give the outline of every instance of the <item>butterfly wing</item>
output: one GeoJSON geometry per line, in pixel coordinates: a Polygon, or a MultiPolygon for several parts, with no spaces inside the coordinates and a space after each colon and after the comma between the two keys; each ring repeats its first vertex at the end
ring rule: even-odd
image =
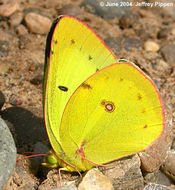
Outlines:
{"type": "Polygon", "coordinates": [[[54,22],[51,29],[47,39],[46,49],[45,66],[44,89],[44,114],[47,131],[51,144],[55,152],[59,153],[61,149],[59,137],[59,128],[63,111],[69,99],[77,87],[86,79],[92,74],[106,66],[116,62],[116,59],[111,52],[97,36],[86,25],[74,18],[69,16],[61,16],[54,22]]]}
{"type": "Polygon", "coordinates": [[[69,159],[71,159],[73,165],[74,165],[81,169],[90,167],[87,163],[83,161],[83,157],[88,160],[97,164],[103,164],[119,158],[139,152],[145,149],[159,137],[162,133],[164,125],[164,115],[160,96],[153,82],[141,71],[132,64],[122,62],[108,67],[100,71],[92,76],[79,87],[72,96],[65,109],[62,120],[60,130],[60,140],[63,149],[69,159]]]}

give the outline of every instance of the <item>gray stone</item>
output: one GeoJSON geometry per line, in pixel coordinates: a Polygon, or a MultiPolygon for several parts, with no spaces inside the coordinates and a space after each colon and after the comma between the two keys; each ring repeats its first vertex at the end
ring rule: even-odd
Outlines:
{"type": "Polygon", "coordinates": [[[142,44],[140,40],[136,38],[125,38],[123,43],[124,47],[127,51],[131,51],[133,48],[140,49],[142,48],[142,44]]]}
{"type": "Polygon", "coordinates": [[[104,41],[107,46],[115,52],[113,53],[117,53],[121,51],[121,46],[122,38],[117,38],[109,37],[111,38],[106,38],[104,41]]]}
{"type": "Polygon", "coordinates": [[[164,57],[165,61],[166,61],[171,65],[175,65],[175,44],[170,44],[168,45],[167,45],[162,48],[161,49],[162,56],[164,57]]]}
{"type": "Polygon", "coordinates": [[[16,149],[14,141],[12,136],[9,130],[9,129],[4,121],[0,118],[0,189],[2,189],[4,185],[5,185],[11,174],[15,166],[16,160],[16,149]]]}
{"type": "Polygon", "coordinates": [[[159,184],[151,183],[147,185],[146,185],[143,190],[174,190],[172,188],[161,185],[159,184]]]}
{"type": "Polygon", "coordinates": [[[125,15],[129,15],[130,13],[130,6],[121,6],[121,3],[126,3],[129,1],[121,0],[101,0],[103,1],[95,0],[84,0],[84,2],[82,4],[89,12],[94,13],[98,15],[106,18],[111,19],[115,17],[121,18],[121,17],[125,15]],[[113,2],[113,6],[112,4],[113,2]]]}
{"type": "Polygon", "coordinates": [[[114,162],[114,163],[109,164],[114,166],[108,167],[104,167],[100,169],[103,171],[103,172],[111,181],[113,183],[114,189],[122,189],[120,190],[127,189],[142,189],[144,186],[143,177],[140,168],[140,160],[137,154],[133,156],[128,158],[124,158],[114,162]]]}

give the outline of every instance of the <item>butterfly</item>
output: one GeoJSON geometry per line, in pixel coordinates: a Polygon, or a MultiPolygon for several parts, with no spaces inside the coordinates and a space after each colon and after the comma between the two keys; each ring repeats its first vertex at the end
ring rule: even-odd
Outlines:
{"type": "Polygon", "coordinates": [[[127,60],[121,59],[117,60],[113,53],[104,43],[86,24],[71,16],[64,15],[57,18],[53,23],[47,38],[46,46],[45,59],[44,88],[44,118],[47,132],[53,150],[48,153],[44,161],[43,165],[54,168],[59,166],[68,171],[85,171],[90,169],[95,166],[103,165],[114,160],[143,151],[160,137],[164,128],[164,114],[162,102],[160,95],[153,81],[142,71],[135,65],[127,60]]]}

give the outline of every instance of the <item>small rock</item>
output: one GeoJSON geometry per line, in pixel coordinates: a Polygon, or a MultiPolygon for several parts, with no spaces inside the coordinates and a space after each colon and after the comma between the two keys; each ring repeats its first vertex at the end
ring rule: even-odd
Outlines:
{"type": "Polygon", "coordinates": [[[80,184],[79,183],[78,190],[98,190],[96,189],[103,190],[114,190],[114,189],[110,180],[97,169],[95,168],[87,172],[87,173],[80,184]]]}
{"type": "Polygon", "coordinates": [[[4,121],[0,118],[0,145],[1,149],[0,160],[0,189],[2,189],[4,185],[5,185],[11,174],[15,166],[16,162],[16,149],[14,141],[12,136],[10,132],[8,127],[4,121]]]}
{"type": "Polygon", "coordinates": [[[156,42],[150,41],[146,41],[144,44],[144,48],[146,51],[157,52],[160,48],[160,47],[156,42]]]}
{"type": "Polygon", "coordinates": [[[141,49],[142,47],[142,43],[139,39],[135,38],[125,38],[123,44],[124,48],[128,51],[130,51],[135,48],[137,49],[141,49]]]}
{"type": "Polygon", "coordinates": [[[43,80],[43,76],[41,75],[39,75],[34,78],[30,80],[31,84],[37,85],[41,84],[43,80]]]}
{"type": "Polygon", "coordinates": [[[4,94],[0,91],[0,111],[3,106],[5,102],[5,98],[4,94]]]}
{"type": "Polygon", "coordinates": [[[21,36],[27,34],[28,32],[28,31],[24,25],[20,24],[20,25],[16,27],[16,33],[21,36]]]}
{"type": "Polygon", "coordinates": [[[175,65],[175,44],[170,44],[168,45],[167,45],[162,48],[161,49],[162,56],[164,57],[165,61],[166,61],[171,65],[175,65]]]}
{"type": "Polygon", "coordinates": [[[162,29],[158,32],[157,37],[159,39],[163,39],[167,38],[169,31],[169,29],[165,28],[163,29],[162,29]]]}
{"type": "Polygon", "coordinates": [[[134,22],[134,20],[133,16],[129,15],[130,16],[125,16],[121,17],[119,21],[119,25],[121,29],[130,28],[131,28],[134,22]]]}
{"type": "Polygon", "coordinates": [[[141,161],[141,166],[144,171],[149,172],[153,172],[158,170],[162,164],[166,157],[167,152],[171,146],[172,142],[171,129],[172,131],[172,114],[170,108],[164,104],[164,109],[166,121],[165,122],[165,128],[163,133],[161,137],[156,141],[147,149],[143,152],[140,152],[139,154],[141,161]]]}
{"type": "Polygon", "coordinates": [[[32,64],[29,68],[29,71],[35,71],[36,69],[36,65],[32,64]]]}
{"type": "Polygon", "coordinates": [[[151,184],[146,185],[143,190],[174,190],[172,188],[158,184],[153,183],[149,183],[151,184]]]}
{"type": "Polygon", "coordinates": [[[23,13],[21,12],[17,12],[13,14],[10,18],[10,25],[13,26],[17,26],[22,22],[23,18],[23,13]]]}
{"type": "Polygon", "coordinates": [[[9,46],[9,42],[7,41],[0,41],[0,57],[7,56],[9,52],[9,48],[10,50],[9,46]]]}
{"type": "Polygon", "coordinates": [[[175,35],[175,29],[174,27],[171,31],[171,34],[174,35],[175,35]]]}
{"type": "Polygon", "coordinates": [[[82,12],[81,8],[78,6],[73,4],[69,4],[64,6],[62,6],[64,7],[58,10],[60,15],[67,15],[76,16],[76,18],[78,14],[79,16],[82,12]]]}
{"type": "Polygon", "coordinates": [[[159,170],[157,174],[157,180],[153,182],[155,183],[162,184],[160,185],[170,186],[172,184],[172,180],[165,174],[160,170],[159,170]]]}
{"type": "Polygon", "coordinates": [[[109,19],[114,19],[112,18],[116,17],[120,18],[125,15],[130,15],[130,6],[125,6],[121,7],[120,4],[122,3],[126,3],[129,1],[121,0],[116,0],[114,1],[116,5],[118,4],[118,6],[116,6],[112,5],[113,2],[108,0],[98,1],[100,0],[84,0],[84,3],[83,1],[82,6],[84,6],[88,12],[94,13],[98,15],[109,19]],[[110,4],[109,6],[106,5],[110,4]]]}
{"type": "MultiPolygon", "coordinates": [[[[131,157],[119,160],[114,162],[115,166],[111,167],[105,167],[101,168],[102,172],[110,179],[114,187],[114,189],[142,189],[144,185],[143,177],[140,168],[140,160],[137,154],[131,157]]],[[[114,164],[112,163],[111,163],[112,165],[114,164]]]]}
{"type": "Polygon", "coordinates": [[[160,73],[160,74],[164,74],[167,75],[171,74],[172,70],[172,68],[168,63],[161,59],[157,59],[159,60],[154,60],[156,61],[152,63],[153,67],[153,69],[154,69],[160,73]]]}
{"type": "Polygon", "coordinates": [[[9,1],[3,0],[3,4],[1,1],[2,5],[0,5],[0,16],[7,17],[8,17],[14,13],[15,11],[19,10],[20,6],[19,5],[19,1],[17,0],[7,0],[9,1]]]}
{"type": "Polygon", "coordinates": [[[52,23],[50,19],[49,18],[33,12],[31,12],[27,14],[24,19],[27,27],[31,33],[32,32],[38,34],[47,34],[50,29],[52,23]]]}
{"type": "Polygon", "coordinates": [[[14,106],[21,105],[22,104],[22,100],[18,97],[16,95],[12,94],[9,99],[9,103],[14,106]]]}
{"type": "Polygon", "coordinates": [[[167,152],[167,156],[166,159],[161,167],[162,171],[172,179],[175,181],[175,150],[171,150],[167,152]]]}
{"type": "Polygon", "coordinates": [[[104,41],[107,46],[115,52],[113,53],[117,53],[121,51],[121,46],[122,38],[117,38],[109,37],[111,38],[106,38],[104,41]]]}
{"type": "Polygon", "coordinates": [[[28,37],[28,35],[20,35],[19,38],[19,42],[18,40],[19,44],[18,45],[19,49],[25,49],[27,46],[31,41],[28,37]]]}

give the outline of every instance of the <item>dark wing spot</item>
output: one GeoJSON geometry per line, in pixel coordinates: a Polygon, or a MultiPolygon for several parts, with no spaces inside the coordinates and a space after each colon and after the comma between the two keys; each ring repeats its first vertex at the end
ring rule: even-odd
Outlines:
{"type": "Polygon", "coordinates": [[[66,92],[67,90],[68,92],[68,88],[64,86],[58,86],[59,89],[66,92]]]}
{"type": "Polygon", "coordinates": [[[75,40],[73,39],[71,39],[71,44],[75,44],[75,40]]]}
{"type": "Polygon", "coordinates": [[[97,68],[96,71],[97,72],[100,70],[97,68]]]}
{"type": "Polygon", "coordinates": [[[88,59],[91,60],[92,60],[92,57],[89,55],[88,59]]]}
{"type": "Polygon", "coordinates": [[[57,44],[57,40],[55,40],[54,43],[57,44]]]}
{"type": "Polygon", "coordinates": [[[124,81],[123,80],[123,78],[120,78],[120,82],[124,81]]]}
{"type": "Polygon", "coordinates": [[[147,128],[149,126],[145,125],[144,126],[143,128],[147,128]]]}
{"type": "Polygon", "coordinates": [[[141,100],[142,98],[142,97],[139,93],[137,96],[138,100],[141,100]]]}
{"type": "Polygon", "coordinates": [[[51,50],[51,54],[53,55],[54,53],[55,52],[51,50]]]}
{"type": "Polygon", "coordinates": [[[81,86],[86,89],[92,89],[92,88],[89,84],[85,83],[81,83],[83,84],[81,86]]]}

